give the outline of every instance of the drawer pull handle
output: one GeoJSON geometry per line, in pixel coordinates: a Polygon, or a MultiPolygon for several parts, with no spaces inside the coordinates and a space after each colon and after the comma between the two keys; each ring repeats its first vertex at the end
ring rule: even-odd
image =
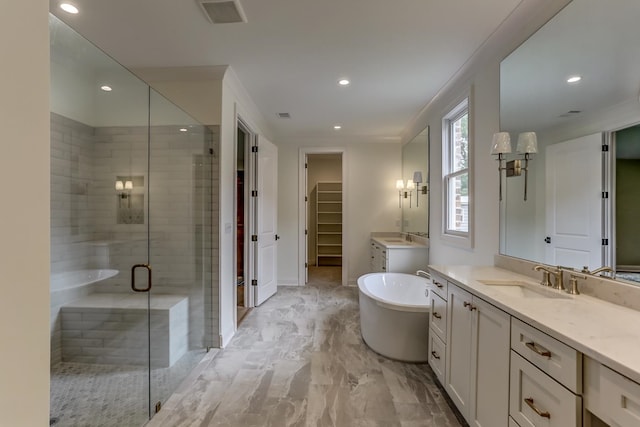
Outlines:
{"type": "Polygon", "coordinates": [[[435,317],[437,319],[441,319],[442,317],[439,313],[435,312],[433,313],[433,317],[435,317]]]}
{"type": "Polygon", "coordinates": [[[438,360],[440,359],[440,357],[437,353],[436,351],[432,351],[431,353],[434,358],[438,360]]]}
{"type": "Polygon", "coordinates": [[[532,398],[525,398],[524,401],[534,412],[541,417],[545,418],[550,419],[550,413],[546,411],[542,411],[535,406],[534,403],[534,399],[532,398]]]}
{"type": "Polygon", "coordinates": [[[443,287],[444,286],[440,283],[434,280],[433,282],[438,288],[442,289],[443,287]]]}
{"type": "Polygon", "coordinates": [[[464,302],[464,307],[468,308],[470,312],[477,309],[477,307],[473,305],[469,302],[464,302]]]}
{"type": "Polygon", "coordinates": [[[525,344],[529,349],[533,351],[539,355],[544,357],[551,358],[552,355],[550,351],[546,350],[542,350],[537,346],[535,342],[526,342],[525,344]]]}

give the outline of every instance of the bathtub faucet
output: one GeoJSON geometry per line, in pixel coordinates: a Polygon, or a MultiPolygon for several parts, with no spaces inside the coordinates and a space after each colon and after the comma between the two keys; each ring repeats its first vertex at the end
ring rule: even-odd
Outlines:
{"type": "Polygon", "coordinates": [[[416,273],[417,276],[420,276],[425,278],[430,279],[430,274],[427,272],[423,270],[417,270],[416,273]]]}

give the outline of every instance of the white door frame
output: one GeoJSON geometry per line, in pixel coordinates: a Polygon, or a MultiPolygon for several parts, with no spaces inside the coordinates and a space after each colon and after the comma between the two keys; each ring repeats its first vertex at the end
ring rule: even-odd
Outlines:
{"type": "Polygon", "coordinates": [[[348,255],[349,251],[345,225],[348,218],[347,189],[348,190],[346,168],[346,149],[341,147],[302,147],[299,152],[299,161],[298,220],[298,246],[299,250],[298,259],[299,263],[298,272],[298,285],[303,287],[306,283],[305,276],[305,263],[307,263],[305,230],[308,228],[305,201],[304,199],[307,194],[305,175],[305,165],[308,154],[341,154],[342,184],[342,216],[343,220],[342,239],[342,285],[348,285],[348,255]]]}
{"type": "MultiPolygon", "coordinates": [[[[245,284],[244,288],[245,298],[245,302],[244,307],[249,308],[254,307],[254,291],[249,278],[253,276],[253,257],[249,237],[253,231],[252,221],[254,220],[254,205],[252,199],[249,195],[252,179],[254,179],[255,166],[252,162],[251,147],[255,143],[256,135],[249,125],[238,115],[236,115],[236,125],[234,131],[234,145],[235,149],[234,154],[234,185],[236,185],[237,173],[238,127],[242,128],[247,135],[244,146],[244,195],[239,195],[235,189],[234,194],[233,219],[234,223],[233,232],[233,262],[234,280],[237,280],[237,197],[244,197],[244,274],[245,284]]],[[[237,283],[234,283],[233,294],[234,308],[233,312],[235,328],[237,330],[237,311],[235,307],[237,306],[237,283]]]]}

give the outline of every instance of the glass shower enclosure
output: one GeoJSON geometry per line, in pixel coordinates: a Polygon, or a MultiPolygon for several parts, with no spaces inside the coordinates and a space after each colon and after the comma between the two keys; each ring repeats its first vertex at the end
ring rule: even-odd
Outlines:
{"type": "Polygon", "coordinates": [[[50,14],[51,71],[51,426],[140,426],[150,419],[201,359],[212,342],[212,284],[215,276],[213,254],[217,240],[217,189],[213,185],[218,173],[218,128],[200,124],[98,49],[56,17],[50,14]]]}

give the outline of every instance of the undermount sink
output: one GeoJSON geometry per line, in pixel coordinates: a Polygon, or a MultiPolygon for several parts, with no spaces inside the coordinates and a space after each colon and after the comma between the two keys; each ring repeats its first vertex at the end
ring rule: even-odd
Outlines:
{"type": "Polygon", "coordinates": [[[540,285],[532,285],[524,282],[504,281],[486,281],[480,280],[480,282],[497,290],[498,291],[507,295],[525,298],[546,298],[567,299],[571,297],[560,292],[545,288],[540,285]]]}
{"type": "Polygon", "coordinates": [[[402,239],[384,239],[385,242],[390,243],[409,243],[402,239]]]}

